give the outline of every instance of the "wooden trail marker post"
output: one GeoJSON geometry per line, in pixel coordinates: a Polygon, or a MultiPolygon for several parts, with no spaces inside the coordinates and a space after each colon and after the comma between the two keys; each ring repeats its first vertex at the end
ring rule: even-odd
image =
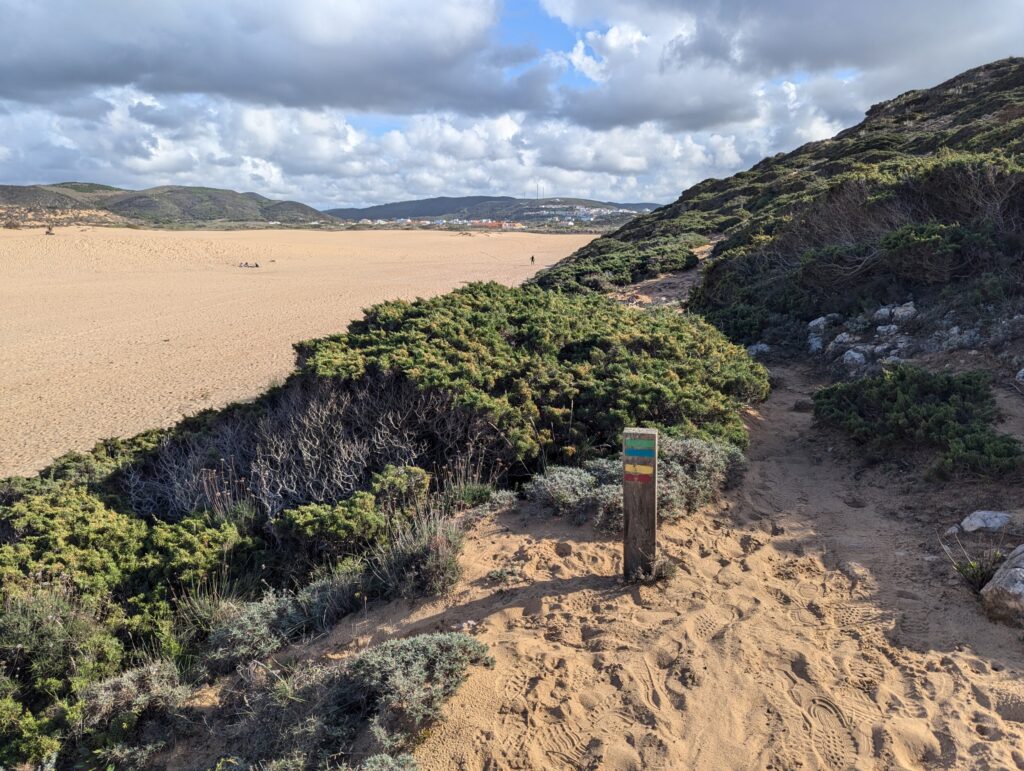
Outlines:
{"type": "Polygon", "coordinates": [[[634,580],[638,575],[649,576],[653,575],[657,545],[657,467],[658,433],[656,429],[628,428],[623,433],[623,457],[624,469],[623,482],[624,524],[623,567],[625,580],[634,580]]]}

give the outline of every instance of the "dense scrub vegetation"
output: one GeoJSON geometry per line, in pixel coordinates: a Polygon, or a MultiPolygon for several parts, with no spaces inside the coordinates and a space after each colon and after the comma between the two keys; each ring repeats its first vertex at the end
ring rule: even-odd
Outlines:
{"type": "Polygon", "coordinates": [[[243,719],[231,726],[229,743],[238,754],[232,760],[240,765],[255,763],[291,768],[349,768],[344,759],[368,722],[371,728],[374,749],[380,752],[359,764],[365,770],[415,769],[411,757],[403,754],[426,728],[441,718],[441,706],[461,686],[471,665],[493,666],[485,645],[463,634],[430,634],[382,643],[341,664],[304,663],[287,671],[255,671],[244,693],[243,719]]]}
{"type": "Polygon", "coordinates": [[[709,325],[692,316],[629,310],[599,296],[577,297],[480,283],[436,299],[375,305],[348,333],[300,345],[300,368],[287,383],[249,404],[201,414],[169,429],[101,443],[91,453],[69,454],[38,476],[0,482],[0,762],[111,763],[119,768],[146,765],[164,745],[149,716],[176,709],[182,690],[264,659],[291,642],[320,633],[367,602],[442,593],[457,580],[461,533],[452,515],[491,496],[491,481],[523,479],[549,461],[581,463],[608,453],[626,424],[651,425],[735,455],[746,440],[739,413],[744,402],[767,394],[766,372],[709,325]],[[141,689],[147,682],[155,695],[121,703],[119,693],[141,689]]]}
{"type": "Polygon", "coordinates": [[[563,291],[593,290],[604,291],[657,276],[662,273],[686,269],[697,265],[697,258],[691,249],[708,243],[707,237],[696,233],[664,234],[634,242],[620,240],[611,236],[596,239],[576,252],[571,260],[565,260],[539,273],[531,282],[548,289],[563,291]]]}
{"type": "Polygon", "coordinates": [[[705,272],[703,284],[693,296],[693,307],[737,340],[783,342],[795,322],[804,322],[829,313],[849,314],[904,300],[911,295],[919,299],[933,295],[946,306],[955,305],[973,309],[1020,295],[1024,272],[1024,165],[1000,153],[941,152],[934,156],[883,162],[869,171],[837,176],[816,199],[774,226],[773,233],[746,231],[733,237],[705,272]]]}
{"type": "Polygon", "coordinates": [[[1016,440],[993,430],[998,414],[988,379],[983,373],[974,372],[956,375],[933,374],[911,366],[898,366],[880,375],[824,388],[814,395],[814,414],[818,422],[844,430],[872,459],[881,460],[909,450],[928,449],[936,455],[929,472],[942,477],[970,475],[995,477],[1020,468],[1024,452],[1016,440]]]}
{"type": "Polygon", "coordinates": [[[456,394],[456,402],[481,414],[498,430],[508,463],[527,468],[538,458],[584,459],[617,446],[622,428],[629,423],[661,427],[671,433],[723,439],[742,446],[746,438],[737,407],[743,402],[763,398],[767,393],[766,372],[699,318],[667,312],[641,312],[595,296],[580,297],[529,289],[510,289],[493,283],[479,284],[429,300],[384,303],[372,308],[343,335],[301,346],[305,372],[321,377],[352,379],[379,372],[399,372],[422,389],[437,389],[456,394]]]}
{"type": "Polygon", "coordinates": [[[905,300],[908,292],[941,292],[943,287],[964,286],[961,296],[982,304],[1020,296],[1024,212],[1022,170],[1018,158],[1024,151],[1024,58],[1002,60],[970,71],[932,89],[911,92],[871,108],[863,122],[830,138],[763,160],[748,170],[723,180],[707,180],[685,191],[676,202],[632,221],[608,237],[595,241],[536,279],[542,287],[579,289],[634,281],[627,271],[592,269],[595,255],[633,248],[630,264],[643,264],[646,244],[657,243],[660,250],[674,237],[684,246],[697,234],[705,239],[721,235],[691,306],[737,340],[782,342],[793,337],[794,323],[832,312],[905,300]],[[565,281],[562,276],[586,276],[586,281],[565,281]]]}
{"type": "MultiPolygon", "coordinates": [[[[171,523],[148,519],[114,508],[119,500],[110,494],[111,477],[74,477],[68,469],[91,465],[74,455],[60,461],[43,477],[5,483],[0,546],[0,667],[0,764],[39,760],[59,752],[62,763],[86,762],[90,754],[119,751],[138,742],[124,718],[118,731],[80,728],[87,712],[96,709],[95,694],[140,667],[159,666],[176,672],[175,687],[197,682],[270,654],[289,642],[324,631],[344,615],[372,601],[442,593],[458,579],[462,535],[451,516],[464,505],[457,483],[438,491],[423,469],[389,467],[371,478],[371,488],[335,505],[307,505],[267,518],[247,503],[222,512],[200,512],[171,523]]],[[[117,767],[132,765],[123,757],[117,767]]],[[[120,462],[131,464],[130,452],[120,462]]]]}

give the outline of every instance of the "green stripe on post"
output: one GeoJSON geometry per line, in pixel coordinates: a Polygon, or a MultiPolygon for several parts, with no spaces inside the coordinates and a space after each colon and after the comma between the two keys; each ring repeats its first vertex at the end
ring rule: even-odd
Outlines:
{"type": "Polygon", "coordinates": [[[625,447],[628,449],[653,449],[655,446],[655,440],[643,439],[627,438],[625,441],[625,447]]]}

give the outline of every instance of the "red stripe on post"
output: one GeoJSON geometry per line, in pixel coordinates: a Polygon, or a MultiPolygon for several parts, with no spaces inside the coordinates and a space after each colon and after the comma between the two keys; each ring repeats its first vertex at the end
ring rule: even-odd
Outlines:
{"type": "Polygon", "coordinates": [[[630,481],[635,482],[639,481],[646,482],[653,480],[653,474],[635,473],[624,473],[624,481],[630,481]]]}

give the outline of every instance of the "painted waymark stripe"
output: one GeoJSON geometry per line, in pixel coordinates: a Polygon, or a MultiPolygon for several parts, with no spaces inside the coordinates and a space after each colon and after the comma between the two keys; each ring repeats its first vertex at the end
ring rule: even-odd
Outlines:
{"type": "Polygon", "coordinates": [[[649,450],[641,450],[626,447],[625,454],[628,457],[636,457],[651,458],[655,457],[655,452],[653,449],[649,450]]]}
{"type": "Polygon", "coordinates": [[[628,464],[625,464],[625,473],[644,474],[652,474],[654,471],[654,467],[650,465],[628,464]]]}
{"type": "Polygon", "coordinates": [[[638,482],[647,483],[652,481],[654,477],[650,474],[638,474],[626,473],[623,478],[625,482],[638,482]]]}
{"type": "Polygon", "coordinates": [[[628,450],[630,448],[645,449],[654,449],[656,443],[651,439],[641,439],[627,438],[625,441],[625,446],[628,450]]]}

